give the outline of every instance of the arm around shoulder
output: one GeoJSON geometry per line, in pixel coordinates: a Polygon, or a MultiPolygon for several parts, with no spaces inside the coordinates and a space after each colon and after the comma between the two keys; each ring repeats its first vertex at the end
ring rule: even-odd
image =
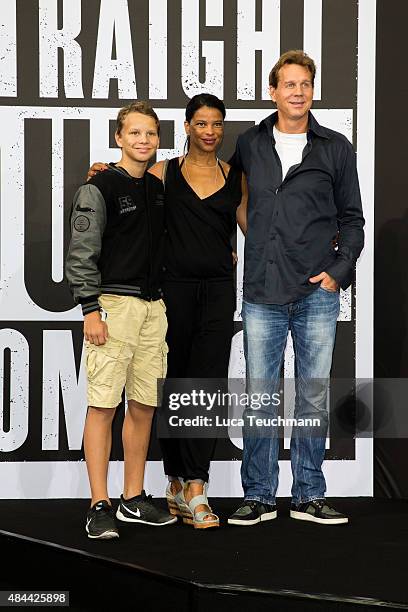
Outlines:
{"type": "Polygon", "coordinates": [[[90,168],[88,170],[86,180],[88,181],[95,176],[100,172],[104,172],[103,171],[108,169],[108,164],[104,162],[94,162],[90,168]]]}

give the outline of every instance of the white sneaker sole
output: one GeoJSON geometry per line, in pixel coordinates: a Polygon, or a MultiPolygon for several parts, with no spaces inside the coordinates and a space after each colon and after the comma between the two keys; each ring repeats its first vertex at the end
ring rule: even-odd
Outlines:
{"type": "Polygon", "coordinates": [[[87,534],[89,538],[94,539],[110,539],[119,538],[119,534],[117,532],[111,531],[106,531],[99,535],[91,535],[86,528],[87,534]]]}
{"type": "Polygon", "coordinates": [[[117,519],[124,522],[135,523],[152,526],[159,527],[168,525],[173,524],[177,522],[177,516],[168,521],[161,523],[155,523],[136,518],[132,518],[125,516],[118,507],[116,514],[117,519]]]}
{"type": "Polygon", "coordinates": [[[251,520],[247,520],[233,519],[229,518],[227,523],[231,525],[246,526],[251,526],[261,522],[272,520],[277,518],[277,510],[269,513],[265,513],[256,519],[251,520]]]}
{"type": "Polygon", "coordinates": [[[330,525],[345,524],[349,522],[349,520],[346,516],[345,518],[325,519],[319,518],[304,512],[300,512],[292,510],[290,512],[290,517],[294,519],[306,521],[313,522],[320,524],[330,525]]]}

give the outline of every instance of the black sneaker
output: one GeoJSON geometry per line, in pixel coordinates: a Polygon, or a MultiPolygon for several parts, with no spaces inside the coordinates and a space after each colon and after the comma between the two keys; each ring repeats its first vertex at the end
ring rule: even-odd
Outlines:
{"type": "Polygon", "coordinates": [[[348,523],[348,517],[338,512],[331,506],[328,503],[325,499],[319,499],[308,502],[299,504],[299,505],[292,504],[290,512],[291,518],[323,524],[335,525],[348,523]]]}
{"type": "Polygon", "coordinates": [[[89,538],[96,539],[110,539],[119,537],[119,533],[115,523],[114,512],[112,508],[106,500],[101,500],[94,504],[89,510],[87,514],[86,526],[86,530],[89,538]]]}
{"type": "Polygon", "coordinates": [[[277,517],[276,505],[265,504],[261,502],[252,500],[244,500],[236,511],[228,520],[228,524],[235,525],[245,525],[249,526],[254,525],[260,522],[272,520],[277,517]]]}
{"type": "Polygon", "coordinates": [[[142,491],[141,495],[133,497],[127,500],[121,494],[120,503],[116,513],[116,516],[120,521],[138,523],[154,526],[162,526],[171,524],[177,522],[177,517],[170,514],[168,512],[157,507],[153,504],[151,495],[146,496],[145,491],[142,491]]]}

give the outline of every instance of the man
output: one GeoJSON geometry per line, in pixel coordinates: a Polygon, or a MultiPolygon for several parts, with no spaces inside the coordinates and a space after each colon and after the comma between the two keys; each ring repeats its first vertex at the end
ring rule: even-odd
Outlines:
{"type": "MultiPolygon", "coordinates": [[[[291,518],[324,524],[348,523],[348,518],[331,507],[325,499],[326,484],[322,470],[328,421],[326,401],[339,306],[339,287],[346,289],[352,281],[355,264],[363,246],[363,219],[355,156],[352,146],[343,135],[319,125],[310,112],[316,68],[313,60],[301,51],[290,51],[282,55],[270,73],[270,95],[278,110],[238,138],[235,156],[236,162],[246,174],[249,191],[245,256],[243,318],[248,391],[267,390],[272,393],[278,386],[288,332],[292,335],[295,357],[296,387],[295,419],[318,418],[321,427],[308,431],[294,430],[291,442],[291,461],[293,478],[291,518]]],[[[275,496],[278,484],[278,459],[279,441],[275,430],[266,432],[264,427],[255,432],[248,425],[244,430],[244,444],[241,474],[245,500],[227,522],[236,525],[251,525],[276,518],[275,496]]],[[[277,409],[269,406],[269,416],[277,409]]]]}
{"type": "Polygon", "coordinates": [[[66,265],[66,275],[75,300],[82,305],[87,356],[88,394],[88,410],[84,432],[84,449],[91,490],[91,506],[87,515],[86,530],[90,538],[107,539],[119,537],[107,488],[107,476],[111,446],[111,427],[116,408],[121,401],[122,391],[126,387],[128,405],[122,431],[124,454],[124,488],[116,516],[121,521],[160,526],[176,522],[176,518],[156,507],[143,490],[144,471],[154,409],[158,403],[157,380],[165,377],[167,349],[165,339],[167,323],[160,285],[164,231],[164,195],[161,181],[145,171],[159,144],[159,121],[153,109],[146,102],[137,102],[121,109],[117,118],[116,141],[122,152],[120,161],[94,177],[77,191],[74,199],[71,222],[72,234],[66,265]]]}

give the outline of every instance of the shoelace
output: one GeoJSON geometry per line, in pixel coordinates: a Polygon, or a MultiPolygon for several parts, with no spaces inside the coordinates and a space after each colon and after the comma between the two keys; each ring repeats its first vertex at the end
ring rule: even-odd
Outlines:
{"type": "Polygon", "coordinates": [[[100,505],[99,508],[97,504],[94,509],[95,513],[100,514],[98,513],[108,514],[112,516],[114,515],[114,510],[112,506],[100,505]]]}
{"type": "Polygon", "coordinates": [[[244,504],[248,506],[252,509],[256,508],[256,507],[259,502],[258,502],[254,500],[250,500],[244,504]]]}
{"type": "Polygon", "coordinates": [[[321,510],[324,506],[325,505],[330,508],[331,507],[327,504],[326,500],[321,499],[319,500],[313,500],[312,504],[313,503],[314,504],[321,510]]]}
{"type": "Polygon", "coordinates": [[[150,494],[148,495],[144,494],[143,498],[142,496],[142,501],[152,503],[153,496],[150,494]]]}

